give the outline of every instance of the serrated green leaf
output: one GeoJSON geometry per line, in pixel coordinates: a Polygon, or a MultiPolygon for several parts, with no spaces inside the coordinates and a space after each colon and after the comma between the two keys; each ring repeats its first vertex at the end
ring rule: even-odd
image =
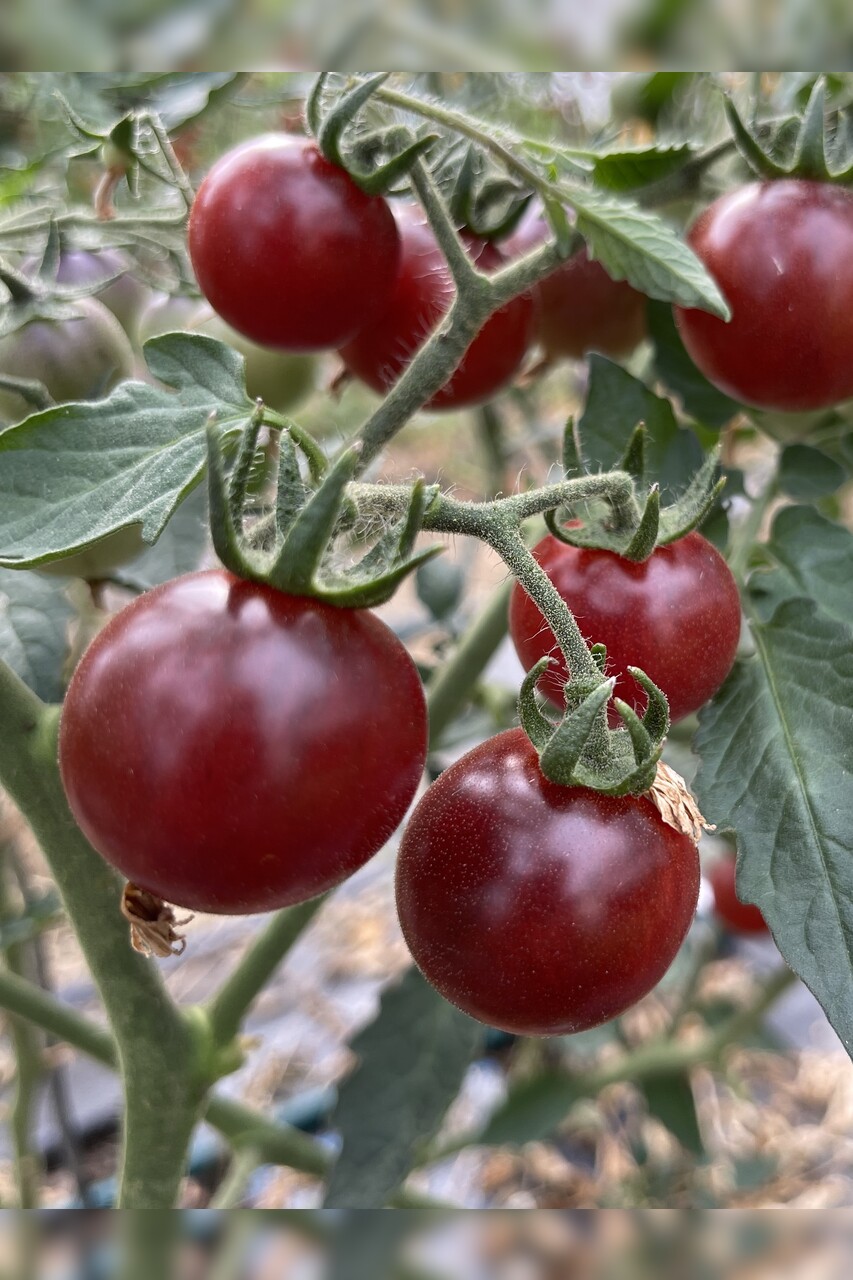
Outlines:
{"type": "Polygon", "coordinates": [[[74,611],[65,593],[67,583],[34,573],[0,569],[0,658],[45,702],[60,702],[64,693],[63,670],[68,655],[70,627],[74,611]]]}
{"type": "Polygon", "coordinates": [[[655,373],[670,391],[679,397],[687,415],[710,428],[720,429],[742,410],[740,405],[711,384],[694,364],[682,342],[675,323],[670,305],[659,301],[650,300],[647,309],[649,332],[653,344],[655,373]]]}
{"type": "Polygon", "coordinates": [[[650,297],[708,311],[725,319],[729,318],[730,310],[719,289],[699,259],[673,229],[656,214],[604,192],[564,186],[566,201],[577,211],[576,229],[586,238],[590,257],[599,260],[613,279],[625,279],[637,289],[650,297]]]}
{"type": "Polygon", "coordinates": [[[693,144],[685,142],[667,145],[618,149],[590,154],[594,179],[599,186],[614,191],[627,191],[659,180],[682,168],[696,150],[693,144]]]}
{"type": "Polygon", "coordinates": [[[689,1078],[684,1072],[647,1079],[640,1087],[650,1114],[656,1118],[674,1135],[685,1149],[699,1158],[704,1154],[704,1146],[699,1127],[695,1101],[689,1078]]]}
{"type": "Polygon", "coordinates": [[[853,627],[853,534],[847,529],[825,518],[812,507],[796,506],[782,509],[774,519],[771,538],[764,549],[775,567],[771,571],[754,573],[750,580],[750,595],[762,618],[769,618],[777,605],[784,600],[797,597],[810,598],[828,616],[853,627]]]}
{"type": "Polygon", "coordinates": [[[611,469],[620,463],[635,428],[640,421],[645,423],[647,434],[645,450],[646,481],[660,483],[662,495],[670,497],[682,493],[703,460],[703,450],[693,433],[679,425],[670,402],[656,395],[619,365],[597,354],[590,355],[587,401],[577,427],[585,463],[590,471],[611,469]]]}
{"type": "Polygon", "coordinates": [[[504,1103],[495,1111],[482,1131],[472,1140],[478,1145],[515,1145],[547,1138],[559,1127],[576,1101],[583,1096],[574,1080],[568,1074],[552,1072],[540,1075],[522,1082],[512,1087],[504,1103]]]}
{"type": "Polygon", "coordinates": [[[79,550],[120,529],[139,524],[145,542],[154,542],[180,501],[199,481],[205,466],[205,424],[214,411],[221,429],[236,431],[254,408],[245,391],[243,357],[218,340],[198,334],[172,333],[149,340],[143,349],[151,372],[166,387],[127,381],[105,399],[94,403],[56,406],[0,433],[0,566],[28,567],[50,560],[58,553],[79,550]]]}
{"type": "Polygon", "coordinates": [[[778,480],[780,489],[789,496],[802,501],[813,501],[836,492],[847,479],[847,472],[839,463],[820,450],[809,445],[795,443],[784,447],[779,461],[778,480]]]}
{"type": "Polygon", "coordinates": [[[327,1208],[381,1209],[411,1169],[418,1147],[433,1135],[458,1091],[464,1075],[483,1038],[483,1028],[446,1002],[412,967],[399,984],[384,993],[378,1017],[355,1038],[352,1047],[360,1062],[341,1086],[332,1124],[342,1133],[343,1149],[331,1176],[325,1202],[327,1208]]]}
{"type": "Polygon", "coordinates": [[[717,697],[702,711],[695,745],[702,761],[694,786],[705,817],[736,832],[739,854],[737,886],[740,898],[759,906],[784,958],[815,994],[848,1052],[853,1052],[853,799],[851,747],[853,740],[853,625],[821,607],[816,597],[830,601],[844,559],[847,563],[846,596],[853,573],[853,537],[845,531],[846,553],[835,538],[829,556],[816,552],[814,519],[822,519],[805,507],[778,518],[770,544],[771,556],[792,566],[788,586],[798,594],[786,597],[783,571],[753,575],[745,601],[756,651],[738,662],[717,697]],[[775,579],[775,589],[767,595],[767,577],[775,579]],[[806,597],[800,582],[811,588],[806,597]]]}

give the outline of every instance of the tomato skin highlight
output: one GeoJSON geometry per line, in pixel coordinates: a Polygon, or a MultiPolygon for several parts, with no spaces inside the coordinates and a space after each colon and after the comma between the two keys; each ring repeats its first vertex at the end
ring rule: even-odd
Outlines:
{"type": "MultiPolygon", "coordinates": [[[[403,210],[398,217],[401,240],[401,259],[396,285],[381,315],[339,351],[348,370],[383,395],[397,380],[453,302],[454,288],[450,271],[429,226],[412,210],[403,210]]],[[[471,343],[462,361],[443,388],[424,407],[428,409],[452,409],[479,404],[489,400],[509,383],[522,364],[533,337],[534,303],[531,294],[522,294],[491,316],[471,343]]],[[[494,245],[470,239],[469,246],[472,258],[483,272],[493,272],[507,261],[494,245]]]]}
{"type": "Polygon", "coordinates": [[[190,216],[188,236],[189,251],[200,288],[216,312],[236,330],[260,345],[304,352],[334,348],[349,340],[381,311],[395,282],[399,257],[399,238],[394,218],[384,198],[365,194],[344,170],[326,160],[311,141],[272,133],[239,146],[217,160],[199,187],[190,216]]]}
{"type": "MultiPolygon", "coordinates": [[[[722,556],[696,531],[675,542],[655,550],[646,562],[634,563],[609,551],[574,548],[548,534],[532,551],[535,557],[571,609],[586,640],[607,646],[607,672],[617,676],[614,694],[636,708],[645,707],[646,696],[626,670],[629,665],[640,667],[667,695],[673,722],[700,708],[720,687],[734,663],[741,627],[741,609],[737,586],[722,556]]],[[[563,688],[568,672],[553,635],[538,608],[517,583],[510,601],[510,633],[520,661],[528,671],[546,654],[556,660],[538,684],[555,705],[564,705],[563,688]]]]}
{"type": "MultiPolygon", "coordinates": [[[[534,287],[537,304],[537,335],[547,357],[581,359],[592,351],[615,358],[628,356],[646,336],[646,298],[625,281],[613,280],[599,261],[590,259],[584,246],[534,287]]],[[[523,221],[506,246],[512,256],[520,256],[529,252],[549,237],[550,230],[544,217],[538,213],[523,221]]]]}
{"type": "Polygon", "coordinates": [[[769,934],[769,929],[758,907],[753,904],[744,903],[738,898],[736,890],[736,859],[732,856],[717,859],[706,874],[713,892],[715,912],[719,920],[735,933],[756,935],[769,934]]]}
{"type": "Polygon", "coordinates": [[[695,912],[700,884],[698,854],[693,841],[666,825],[651,802],[641,797],[610,798],[584,788],[562,787],[542,777],[534,747],[521,729],[511,729],[481,744],[447,769],[420,800],[404,833],[397,869],[397,907],[405,939],[424,976],[450,1001],[482,1022],[521,1035],[571,1034],[610,1020],[647,994],[661,978],[679,950],[695,912]]]}
{"type": "Polygon", "coordinates": [[[675,317],[683,342],[696,365],[717,387],[742,402],[762,408],[787,412],[824,408],[853,397],[853,205],[853,192],[831,184],[794,179],[750,184],[723,196],[700,215],[689,232],[688,242],[721,288],[733,312],[729,323],[699,310],[674,308],[675,317]]]}
{"type": "Polygon", "coordinates": [[[423,689],[412,659],[391,631],[369,611],[337,608],[239,579],[222,569],[180,577],[140,597],[110,621],[86,652],[71,681],[60,725],[60,768],[72,813],[96,849],[132,882],[174,904],[194,910],[230,914],[267,911],[310,898],[346,879],[377,851],[400,823],[417,789],[426,755],[427,727],[423,689]]]}

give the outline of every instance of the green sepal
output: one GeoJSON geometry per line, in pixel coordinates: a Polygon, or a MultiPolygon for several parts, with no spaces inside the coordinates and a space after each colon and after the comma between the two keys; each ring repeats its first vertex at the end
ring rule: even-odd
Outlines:
{"type": "Polygon", "coordinates": [[[744,122],[734,102],[729,96],[725,95],[723,100],[725,112],[738,149],[749,166],[761,177],[771,179],[780,179],[790,176],[790,170],[777,162],[765,151],[744,122]]]}
{"type": "Polygon", "coordinates": [[[580,705],[565,715],[540,753],[540,768],[544,776],[553,782],[565,784],[566,780],[576,776],[576,768],[586,748],[598,717],[610,698],[615,684],[615,676],[603,682],[586,695],[580,705]]]}
{"type": "Polygon", "coordinates": [[[625,452],[619,465],[619,469],[623,470],[633,477],[636,481],[642,483],[646,473],[646,457],[647,431],[644,423],[639,423],[634,430],[628,442],[625,452]]]}
{"type": "Polygon", "coordinates": [[[365,608],[375,608],[389,600],[405,577],[414,571],[422,564],[444,551],[443,545],[436,544],[421,551],[388,569],[384,574],[360,582],[357,574],[340,579],[336,584],[335,580],[316,582],[311,594],[328,603],[342,607],[365,608]]]}
{"type": "Polygon", "coordinates": [[[553,659],[545,655],[527,673],[520,688],[517,705],[520,724],[538,752],[544,749],[554,732],[556,725],[543,714],[536,697],[536,688],[540,679],[552,664],[553,659]]]}
{"type": "Polygon", "coordinates": [[[409,172],[414,162],[429,150],[440,139],[438,134],[427,133],[419,137],[403,150],[374,171],[368,175],[349,168],[350,175],[360,188],[368,195],[385,194],[392,189],[399,179],[409,172]]]}
{"type": "Polygon", "coordinates": [[[322,483],[295,518],[267,574],[268,581],[279,589],[290,594],[315,594],[315,576],[337,523],[347,485],[354,475],[361,457],[361,446],[358,442],[344,451],[327,473],[322,483]]]}
{"type": "MultiPolygon", "coordinates": [[[[362,81],[342,96],[321,122],[315,134],[320,151],[329,161],[346,169],[341,154],[340,143],[344,130],[354,119],[357,113],[390,76],[391,72],[382,72],[373,75],[362,81]]],[[[312,104],[311,113],[316,121],[320,116],[319,98],[312,104]]]]}
{"type": "Polygon", "coordinates": [[[290,430],[281,430],[279,437],[279,458],[275,513],[276,527],[282,538],[286,536],[300,510],[304,507],[307,497],[307,492],[300,472],[297,453],[290,430]]]}
{"type": "Polygon", "coordinates": [[[581,451],[579,438],[574,417],[569,416],[563,433],[562,448],[562,461],[564,472],[568,477],[574,474],[583,475],[587,473],[581,451]]]}
{"type": "Polygon", "coordinates": [[[655,483],[650,489],[639,524],[630,541],[622,554],[624,558],[640,564],[649,558],[657,546],[660,521],[660,487],[655,483]]]}
{"type": "Polygon", "coordinates": [[[829,181],[833,178],[828,167],[826,153],[826,128],[825,119],[826,105],[825,78],[819,75],[814,84],[801,123],[797,139],[794,160],[791,170],[797,177],[822,181],[829,181]]]}
{"type": "Polygon", "coordinates": [[[641,718],[644,727],[654,742],[661,743],[670,730],[669,704],[666,696],[656,683],[640,668],[629,665],[627,669],[629,673],[647,694],[648,701],[646,710],[641,718]]]}
{"type": "Polygon", "coordinates": [[[719,464],[720,451],[718,447],[710,451],[683,494],[673,503],[661,511],[658,545],[667,545],[685,536],[700,525],[709,513],[726,483],[726,477],[714,478],[719,464]]]}
{"type": "Polygon", "coordinates": [[[624,724],[632,745],[635,761],[638,766],[643,764],[650,756],[654,750],[654,746],[651,736],[641,720],[632,707],[620,698],[614,698],[614,705],[624,724]]]}
{"type": "Polygon", "coordinates": [[[257,579],[262,575],[243,550],[239,529],[235,523],[229,484],[226,478],[223,462],[222,441],[212,414],[206,426],[209,509],[209,519],[214,550],[221,563],[236,576],[248,579],[257,579]]]}

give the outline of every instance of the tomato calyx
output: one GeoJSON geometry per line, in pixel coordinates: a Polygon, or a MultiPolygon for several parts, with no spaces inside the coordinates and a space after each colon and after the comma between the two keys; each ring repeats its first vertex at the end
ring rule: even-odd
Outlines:
{"type": "MultiPolygon", "coordinates": [[[[494,168],[487,157],[472,144],[462,143],[449,147],[444,160],[452,177],[452,186],[448,198],[448,206],[456,226],[465,229],[479,239],[499,241],[511,235],[517,228],[533,197],[532,190],[523,187],[494,168]],[[464,146],[464,153],[460,164],[458,152],[460,146],[464,146]]],[[[442,179],[441,165],[436,175],[442,179]]]]}
{"type": "Polygon", "coordinates": [[[836,130],[831,141],[827,134],[826,79],[820,75],[815,81],[802,117],[798,120],[790,117],[775,121],[763,122],[750,129],[730,97],[724,97],[724,106],[737,148],[752,170],[764,179],[799,179],[838,183],[850,183],[853,179],[853,155],[841,129],[836,130]]]}
{"type": "Polygon", "coordinates": [[[438,141],[440,135],[424,130],[418,131],[399,125],[360,132],[347,147],[343,146],[345,132],[368,101],[390,76],[389,71],[369,77],[335,100],[329,110],[324,112],[324,92],[330,73],[319,73],[306,105],[306,121],[321,153],[330,162],[344,169],[358,186],[369,195],[383,195],[391,191],[410,170],[413,164],[438,141]]]}
{"type": "Polygon", "coordinates": [[[413,487],[406,513],[388,525],[371,547],[355,564],[342,565],[334,547],[338,536],[351,533],[357,516],[345,492],[361,461],[361,443],[350,446],[312,485],[303,479],[293,435],[285,426],[280,432],[278,477],[275,509],[264,525],[270,536],[259,546],[252,529],[244,533],[243,516],[248,479],[255,456],[257,438],[264,414],[261,402],[247,427],[230,477],[226,479],[220,435],[213,421],[208,423],[207,438],[210,517],[214,548],[224,566],[243,579],[263,582],[290,595],[315,598],[340,607],[373,608],[388,600],[406,576],[444,549],[439,544],[414,552],[414,543],[428,508],[438,492],[438,486],[428,486],[421,478],[413,487]]]}
{"type": "Polygon", "coordinates": [[[604,678],[606,652],[603,645],[594,645],[591,652],[602,673],[600,682],[572,680],[565,685],[566,711],[560,722],[552,721],[542,710],[535,695],[536,685],[553,660],[545,656],[527,673],[519,693],[518,708],[521,725],[539,754],[540,768],[546,778],[560,785],[585,787],[613,796],[646,793],[654,783],[664,740],[671,724],[667,699],[658,686],[640,668],[630,667],[629,672],[648,695],[648,704],[641,718],[623,699],[616,698],[613,703],[624,724],[616,729],[607,728],[606,709],[615,685],[615,677],[604,678]]]}
{"type": "MultiPolygon", "coordinates": [[[[700,525],[707,515],[725,484],[725,477],[717,477],[719,451],[710,452],[684,492],[671,504],[661,507],[659,485],[648,485],[643,503],[635,497],[618,505],[608,503],[603,514],[593,512],[581,523],[573,521],[568,525],[558,509],[544,514],[549,530],[559,541],[575,547],[606,550],[638,563],[647,560],[657,547],[678,541],[700,525]]],[[[619,467],[633,476],[636,490],[645,488],[645,454],[647,435],[644,425],[640,423],[633,433],[619,467]]],[[[563,456],[565,471],[589,474],[575,436],[573,423],[570,419],[565,432],[563,456]]]]}

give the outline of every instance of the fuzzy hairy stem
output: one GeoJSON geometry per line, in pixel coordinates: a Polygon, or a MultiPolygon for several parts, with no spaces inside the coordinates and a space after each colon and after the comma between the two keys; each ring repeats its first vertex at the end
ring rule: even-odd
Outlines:
{"type": "Polygon", "coordinates": [[[0,782],[30,824],[46,858],[103,1001],[115,1035],[126,1097],[120,1202],[126,1208],[171,1208],[174,1204],[189,1139],[204,1096],[205,1085],[199,1070],[197,1037],[170,1000],[153,965],[131,949],[126,924],[120,913],[121,882],[79,831],[68,808],[59,774],[57,755],[58,708],[46,707],[4,664],[0,663],[0,782]]]}

